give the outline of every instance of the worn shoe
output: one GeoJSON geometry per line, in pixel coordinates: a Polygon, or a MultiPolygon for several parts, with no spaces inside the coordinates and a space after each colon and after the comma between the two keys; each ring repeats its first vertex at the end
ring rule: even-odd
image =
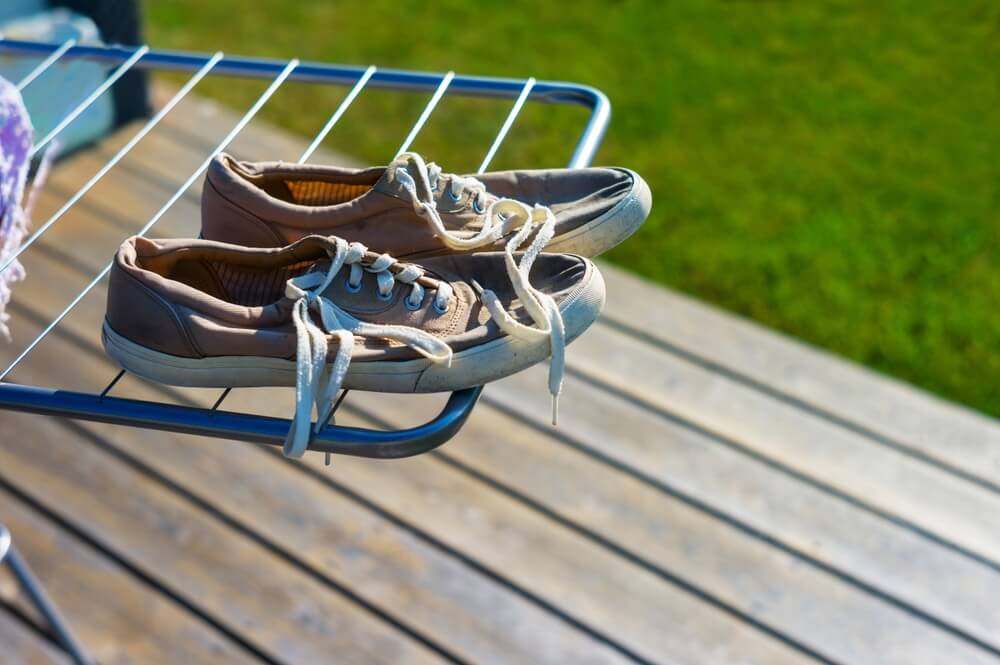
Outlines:
{"type": "Polygon", "coordinates": [[[106,350],[121,366],[138,375],[167,384],[214,387],[296,385],[296,411],[285,447],[286,455],[301,456],[309,444],[312,403],[316,404],[318,424],[325,423],[339,388],[397,392],[454,391],[504,377],[552,356],[549,389],[555,398],[561,386],[564,344],[581,334],[597,317],[604,302],[604,279],[589,260],[573,255],[489,253],[435,257],[411,265],[336,237],[308,236],[288,246],[274,249],[247,248],[204,240],[152,240],[135,237],[124,242],[116,254],[111,273],[103,338],[106,350]]]}
{"type": "Polygon", "coordinates": [[[433,163],[427,164],[415,153],[403,153],[387,167],[357,169],[276,162],[248,163],[221,154],[210,164],[202,197],[202,234],[204,238],[256,247],[281,246],[310,234],[334,235],[407,258],[499,249],[504,239],[518,230],[504,214],[505,201],[513,200],[535,207],[529,225],[539,228],[547,222],[552,225],[551,239],[544,247],[545,252],[565,252],[594,257],[618,244],[635,231],[647,217],[651,207],[651,191],[639,175],[625,168],[597,168],[530,170],[487,173],[473,177],[445,174],[433,163]]]}

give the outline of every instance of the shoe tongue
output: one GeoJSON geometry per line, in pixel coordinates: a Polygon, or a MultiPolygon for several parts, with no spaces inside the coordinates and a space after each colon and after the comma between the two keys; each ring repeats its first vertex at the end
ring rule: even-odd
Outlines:
{"type": "MultiPolygon", "coordinates": [[[[396,176],[397,169],[404,170],[411,175],[416,185],[418,194],[421,200],[433,199],[439,211],[444,212],[459,212],[466,206],[448,198],[445,194],[450,189],[453,174],[441,172],[438,177],[437,189],[433,191],[428,190],[430,183],[423,179],[417,166],[404,155],[392,161],[373,187],[374,190],[412,204],[412,199],[409,193],[396,176]]],[[[498,198],[487,191],[484,205],[488,205],[498,198]]]]}
{"type": "Polygon", "coordinates": [[[426,186],[426,182],[422,178],[417,167],[405,157],[399,157],[392,161],[388,166],[385,171],[373,187],[375,191],[407,201],[411,200],[410,195],[396,176],[397,169],[406,170],[412,177],[416,184],[418,193],[422,198],[433,197],[433,192],[427,191],[422,191],[426,186]]]}

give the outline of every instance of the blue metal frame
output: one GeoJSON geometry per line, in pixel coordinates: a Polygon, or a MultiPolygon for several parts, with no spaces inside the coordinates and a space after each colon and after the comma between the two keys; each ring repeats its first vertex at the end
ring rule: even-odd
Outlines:
{"type": "MultiPolygon", "coordinates": [[[[515,99],[514,105],[479,170],[485,170],[526,100],[587,106],[591,112],[568,166],[586,167],[592,160],[610,120],[610,105],[604,94],[591,87],[572,83],[441,74],[238,57],[150,50],[146,47],[81,46],[71,43],[51,44],[0,39],[0,53],[44,59],[28,78],[33,80],[61,58],[86,59],[117,67],[122,74],[130,67],[197,72],[185,87],[52,218],[27,241],[25,249],[52,225],[183,97],[205,75],[272,79],[272,83],[203,164],[138,233],[144,235],[203,172],[212,157],[227,146],[285,80],[353,86],[346,98],[300,159],[304,162],[364,86],[434,93],[403,145],[412,140],[444,94],[515,99]]],[[[8,382],[3,379],[66,315],[105,276],[110,265],[100,272],[0,375],[0,408],[20,411],[276,445],[282,444],[289,425],[289,420],[217,410],[229,391],[224,391],[211,410],[107,396],[121,374],[99,393],[90,394],[48,389],[8,382]]],[[[449,440],[462,426],[478,400],[482,386],[454,392],[437,417],[419,427],[387,432],[327,424],[313,439],[309,450],[378,458],[398,458],[425,452],[449,440]]],[[[72,111],[78,114],[89,99],[72,111]]]]}
{"type": "MultiPolygon", "coordinates": [[[[591,164],[610,120],[611,106],[605,94],[594,87],[568,82],[534,81],[529,100],[581,105],[591,109],[591,114],[568,166],[572,168],[583,167],[591,164]]],[[[450,94],[481,97],[518,98],[527,80],[455,75],[448,88],[450,94]]],[[[435,90],[446,74],[379,68],[371,78],[369,85],[378,88],[418,91],[435,90]]],[[[300,63],[290,77],[294,81],[319,84],[352,85],[364,74],[367,68],[319,63],[300,63]]],[[[214,69],[212,74],[248,78],[272,78],[280,73],[287,63],[279,60],[244,57],[224,56],[214,69]]],[[[140,69],[195,71],[205,65],[212,55],[156,50],[149,50],[136,65],[140,69]]],[[[62,56],[119,65],[134,55],[136,48],[116,46],[102,47],[73,45],[62,56]]],[[[40,57],[48,55],[61,45],[0,39],[0,51],[40,57]]]]}
{"type": "MultiPolygon", "coordinates": [[[[89,420],[281,446],[289,429],[289,421],[285,419],[59,390],[7,383],[0,385],[0,407],[18,411],[89,420]]],[[[383,431],[341,426],[327,426],[313,437],[309,449],[321,452],[379,458],[400,458],[425,452],[444,443],[458,432],[475,406],[482,390],[482,386],[453,392],[437,417],[425,424],[405,430],[383,431]]]]}

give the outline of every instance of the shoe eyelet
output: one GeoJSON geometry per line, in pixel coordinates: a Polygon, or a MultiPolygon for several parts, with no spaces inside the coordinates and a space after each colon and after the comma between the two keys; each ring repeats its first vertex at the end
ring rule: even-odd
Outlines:
{"type": "Polygon", "coordinates": [[[486,209],[480,207],[479,197],[473,199],[472,207],[474,211],[478,214],[484,214],[486,211],[486,209]]]}
{"type": "Polygon", "coordinates": [[[451,200],[457,202],[461,199],[461,195],[457,195],[453,192],[451,188],[448,188],[447,193],[447,194],[451,200]]]}
{"type": "Polygon", "coordinates": [[[422,300],[415,303],[411,303],[411,301],[409,297],[404,298],[404,303],[407,310],[412,311],[416,311],[422,308],[423,302],[422,300]]]}
{"type": "Polygon", "coordinates": [[[380,291],[376,291],[376,296],[379,300],[384,301],[391,301],[394,296],[394,290],[390,290],[387,294],[383,295],[380,291]]]}
{"type": "Polygon", "coordinates": [[[433,310],[437,313],[441,315],[447,313],[450,307],[450,303],[446,305],[443,309],[439,307],[437,301],[435,300],[432,305],[433,310]]]}
{"type": "Polygon", "coordinates": [[[345,287],[349,292],[353,293],[357,293],[361,291],[362,285],[360,281],[356,287],[351,284],[349,279],[345,279],[345,287]]]}

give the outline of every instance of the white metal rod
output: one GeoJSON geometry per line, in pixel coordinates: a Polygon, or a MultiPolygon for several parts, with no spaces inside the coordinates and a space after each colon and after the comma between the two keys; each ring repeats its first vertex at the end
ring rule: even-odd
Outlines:
{"type": "Polygon", "coordinates": [[[303,153],[299,159],[299,163],[303,163],[308,160],[356,98],[377,70],[375,66],[371,64],[368,68],[357,81],[322,129],[303,153]]]}
{"type": "MultiPolygon", "coordinates": [[[[335,125],[360,93],[377,70],[377,66],[371,65],[366,70],[359,78],[324,126],[299,158],[298,163],[305,163],[320,145],[335,125]]],[[[231,391],[232,387],[226,387],[210,410],[216,411],[231,391]]],[[[346,390],[342,392],[340,400],[335,405],[333,411],[335,411],[340,402],[346,394],[346,390]]]]}
{"type": "Polygon", "coordinates": [[[499,132],[479,168],[476,173],[483,173],[491,162],[508,134],[515,120],[519,114],[536,82],[536,78],[532,77],[527,80],[499,132]]]}
{"type": "Polygon", "coordinates": [[[7,270],[21,254],[25,251],[54,224],[121,160],[131,151],[133,147],[147,135],[211,70],[224,56],[222,52],[217,52],[164,106],[159,112],[155,115],[106,163],[51,217],[34,232],[0,267],[0,274],[7,270]]]}
{"type": "Polygon", "coordinates": [[[414,140],[421,130],[447,89],[455,75],[453,71],[449,71],[442,79],[430,100],[396,154],[396,156],[408,150],[414,140]]]}
{"type": "MultiPolygon", "coordinates": [[[[298,163],[305,163],[315,151],[356,98],[377,70],[377,66],[371,65],[360,77],[324,126],[299,158],[298,163]]],[[[214,412],[231,392],[232,388],[227,386],[210,410],[214,412]]]]}
{"type": "Polygon", "coordinates": [[[70,38],[43,60],[30,72],[16,84],[17,89],[21,91],[48,69],[66,53],[71,48],[76,44],[76,39],[70,38]]]}
{"type": "Polygon", "coordinates": [[[96,89],[68,115],[40,141],[33,146],[30,155],[34,156],[67,126],[85,111],[136,63],[149,51],[149,46],[143,45],[137,49],[129,59],[124,62],[96,89]]]}
{"type": "MultiPolygon", "coordinates": [[[[239,134],[300,63],[298,59],[293,59],[284,68],[241,119],[197,169],[146,224],[135,234],[141,237],[151,229],[202,174],[208,167],[213,159],[239,134]]],[[[14,360],[0,375],[0,382],[29,354],[38,343],[66,317],[69,313],[110,271],[114,262],[109,262],[73,299],[14,360]]]]}

